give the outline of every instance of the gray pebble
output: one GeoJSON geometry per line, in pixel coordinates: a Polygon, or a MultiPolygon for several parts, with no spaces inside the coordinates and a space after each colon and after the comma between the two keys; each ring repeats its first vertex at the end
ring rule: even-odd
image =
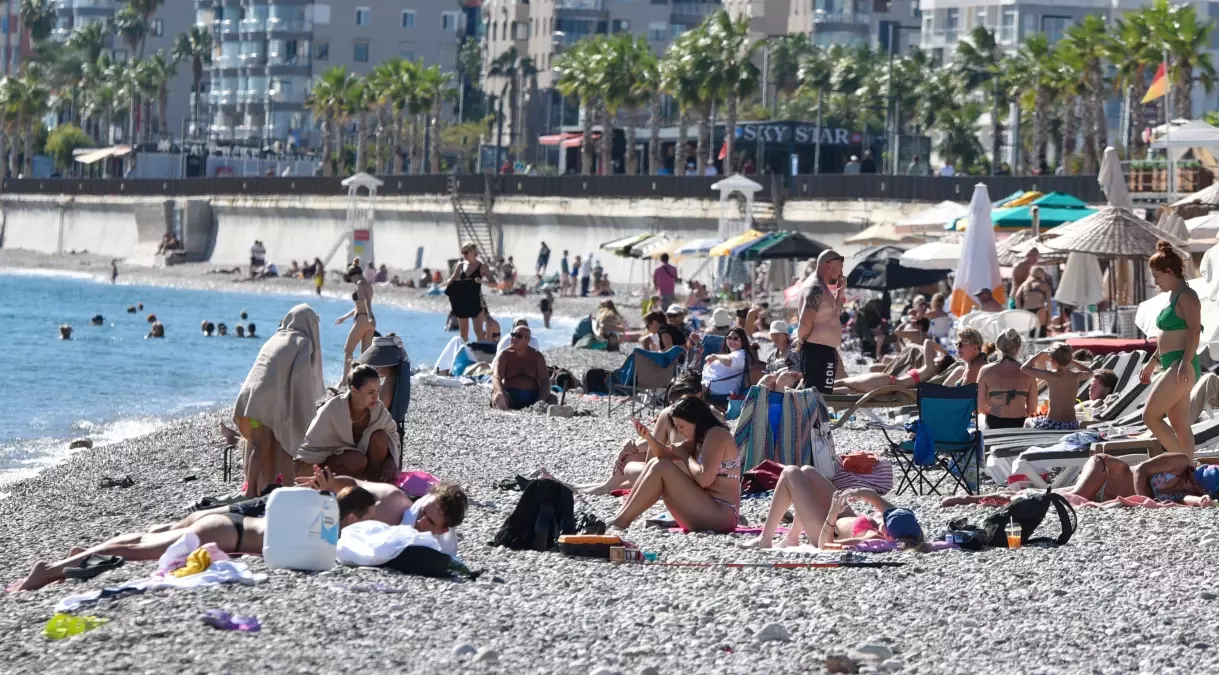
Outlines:
{"type": "Polygon", "coordinates": [[[452,648],[452,655],[460,657],[475,654],[477,650],[474,646],[468,643],[459,643],[452,648]]]}
{"type": "Polygon", "coordinates": [[[473,659],[474,662],[487,663],[493,664],[499,662],[499,655],[497,650],[489,647],[485,647],[478,649],[473,659]]]}
{"type": "Polygon", "coordinates": [[[870,659],[880,661],[890,658],[893,654],[892,649],[884,644],[876,643],[861,643],[848,651],[848,656],[857,660],[870,659]]]}
{"type": "Polygon", "coordinates": [[[643,666],[637,670],[637,675],[659,675],[659,669],[655,666],[643,666]]]}
{"type": "Polygon", "coordinates": [[[761,642],[771,641],[784,642],[789,642],[791,639],[790,633],[784,625],[780,623],[771,623],[764,626],[756,635],[756,639],[761,642]]]}

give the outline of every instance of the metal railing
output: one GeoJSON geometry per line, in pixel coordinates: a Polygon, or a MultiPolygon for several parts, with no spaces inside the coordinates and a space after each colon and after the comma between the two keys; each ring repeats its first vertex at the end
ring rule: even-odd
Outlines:
{"type": "Polygon", "coordinates": [[[560,10],[577,10],[603,12],[606,11],[606,0],[555,0],[555,9],[560,10]]]}
{"type": "Polygon", "coordinates": [[[871,14],[851,12],[826,12],[818,10],[813,13],[813,24],[836,24],[859,25],[866,25],[870,24],[872,18],[871,14]]]}
{"type": "Polygon", "coordinates": [[[694,2],[685,1],[681,2],[675,2],[672,6],[671,14],[682,16],[707,16],[713,14],[723,8],[719,2],[694,2]]]}
{"type": "MultiPolygon", "coordinates": [[[[987,184],[992,201],[1020,190],[1068,193],[1090,203],[1104,203],[1104,197],[1094,176],[1044,176],[944,177],[822,174],[784,177],[781,198],[789,200],[858,200],[928,202],[950,201],[969,202],[976,184],[987,184]]],[[[4,194],[173,196],[202,197],[225,195],[271,196],[282,195],[338,196],[346,194],[341,177],[225,177],[219,178],[162,179],[5,179],[1,185],[4,194]]],[[[634,176],[567,176],[483,175],[476,174],[458,176],[461,193],[482,194],[488,180],[495,194],[506,196],[580,198],[716,198],[711,186],[720,179],[715,177],[634,176]]],[[[378,194],[390,196],[448,195],[448,174],[412,176],[382,176],[385,183],[378,194]]],[[[762,201],[772,200],[770,181],[763,181],[764,189],[755,196],[762,201]]]]}

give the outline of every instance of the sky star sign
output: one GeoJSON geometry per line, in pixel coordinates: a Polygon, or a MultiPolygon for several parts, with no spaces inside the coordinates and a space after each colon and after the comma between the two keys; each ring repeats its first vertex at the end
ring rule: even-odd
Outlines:
{"type": "MultiPolygon", "coordinates": [[[[816,143],[819,130],[818,125],[792,122],[776,122],[772,123],[749,123],[738,125],[735,130],[735,136],[738,140],[749,141],[761,141],[765,143],[792,143],[798,145],[812,145],[816,143]]],[[[863,134],[842,128],[820,128],[821,144],[826,145],[847,145],[863,143],[863,134]]],[[[885,138],[876,135],[872,141],[883,143],[885,138]]]]}

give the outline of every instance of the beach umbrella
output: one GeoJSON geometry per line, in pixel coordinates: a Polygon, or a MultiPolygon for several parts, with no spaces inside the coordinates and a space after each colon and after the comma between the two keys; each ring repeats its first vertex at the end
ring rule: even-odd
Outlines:
{"type": "Polygon", "coordinates": [[[1107,203],[1111,206],[1122,207],[1133,211],[1134,204],[1131,198],[1116,150],[1112,147],[1106,147],[1103,156],[1098,176],[1098,181],[1107,198],[1107,203]]]}
{"type": "Polygon", "coordinates": [[[894,226],[898,232],[926,232],[943,231],[948,224],[958,219],[968,215],[968,205],[950,201],[943,201],[933,206],[901,219],[894,226]]]}
{"type": "Polygon", "coordinates": [[[1189,235],[1189,248],[1192,253],[1204,253],[1214,246],[1219,243],[1219,211],[1185,221],[1189,235]]]}
{"type": "Polygon", "coordinates": [[[1066,226],[1045,242],[1048,247],[1060,251],[1089,253],[1102,258],[1146,258],[1153,254],[1161,237],[1159,232],[1154,230],[1151,225],[1127,209],[1108,205],[1092,215],[1066,226]]]}
{"type": "Polygon", "coordinates": [[[679,255],[679,250],[689,241],[676,238],[661,242],[656,242],[654,246],[652,241],[647,242],[646,251],[641,254],[641,257],[654,260],[658,260],[662,255],[667,253],[672,257],[679,255]]]}
{"type": "MultiPolygon", "coordinates": [[[[994,210],[991,215],[991,222],[996,229],[1031,229],[1033,224],[1033,205],[1038,208],[1039,228],[1044,230],[1061,226],[1095,213],[1095,209],[1088,207],[1086,203],[1073,196],[1057,192],[1044,195],[1025,205],[1008,207],[994,210]]],[[[958,229],[963,229],[959,223],[958,229]]]]}
{"type": "Polygon", "coordinates": [[[1072,252],[1067,259],[1067,263],[1054,296],[1058,302],[1082,308],[1098,304],[1105,297],[1103,276],[1097,256],[1088,253],[1072,252]]]}
{"type": "Polygon", "coordinates": [[[806,260],[816,258],[829,247],[798,232],[781,232],[775,239],[767,240],[760,240],[743,253],[743,257],[749,260],[806,260]]]}
{"type": "Polygon", "coordinates": [[[722,243],[724,240],[717,238],[705,238],[685,242],[678,250],[678,253],[683,255],[704,256],[708,254],[714,247],[722,243]]]}
{"type": "Polygon", "coordinates": [[[883,246],[865,249],[853,256],[844,268],[848,287],[879,291],[893,290],[920,287],[937,283],[947,277],[948,273],[947,269],[933,270],[906,267],[901,262],[904,251],[896,246],[883,246]]]}
{"type": "Polygon", "coordinates": [[[649,233],[640,233],[602,244],[601,250],[609,251],[620,256],[629,256],[633,246],[640,244],[654,237],[654,235],[649,233]]]}
{"type": "Polygon", "coordinates": [[[1219,183],[1216,183],[1204,189],[1174,202],[1169,206],[1176,208],[1184,206],[1201,206],[1206,207],[1219,208],[1219,183]]]}
{"type": "Polygon", "coordinates": [[[911,268],[931,270],[950,270],[956,267],[961,259],[962,243],[962,238],[958,235],[947,237],[912,248],[904,252],[901,258],[901,264],[911,268]]]}
{"type": "Polygon", "coordinates": [[[730,255],[736,247],[755,241],[764,237],[766,234],[757,230],[750,229],[741,234],[723,241],[710,249],[708,255],[712,257],[722,257],[730,255]]]}
{"type": "MultiPolygon", "coordinates": [[[[870,226],[858,233],[844,239],[844,243],[852,245],[875,246],[897,243],[913,243],[925,241],[924,237],[912,232],[899,232],[894,224],[878,223],[870,226]]],[[[940,227],[942,230],[943,222],[940,227]]]]}
{"type": "Polygon", "coordinates": [[[978,304],[973,297],[983,289],[990,289],[995,300],[1002,305],[1006,298],[998,263],[994,229],[991,219],[991,205],[986,184],[980,183],[975,186],[970,206],[970,216],[971,225],[964,236],[953,286],[950,311],[957,316],[963,316],[978,304]]]}
{"type": "Polygon", "coordinates": [[[1164,234],[1164,238],[1178,246],[1187,247],[1191,237],[1190,231],[1184,219],[1176,211],[1169,209],[1164,209],[1157,223],[1157,228],[1164,234]]]}

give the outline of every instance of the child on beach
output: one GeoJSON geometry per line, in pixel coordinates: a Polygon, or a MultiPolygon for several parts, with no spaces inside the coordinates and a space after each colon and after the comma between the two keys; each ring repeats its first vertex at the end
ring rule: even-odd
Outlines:
{"type": "Polygon", "coordinates": [[[543,318],[544,328],[549,329],[551,317],[553,312],[554,296],[552,291],[548,285],[543,291],[543,297],[540,302],[539,305],[543,318]]]}

